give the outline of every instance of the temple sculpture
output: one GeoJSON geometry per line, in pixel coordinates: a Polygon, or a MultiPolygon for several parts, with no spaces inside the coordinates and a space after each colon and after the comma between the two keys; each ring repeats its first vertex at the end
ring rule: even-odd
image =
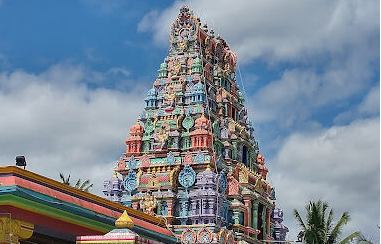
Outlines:
{"type": "Polygon", "coordinates": [[[182,243],[264,243],[264,240],[273,240],[279,235],[272,233],[276,222],[271,216],[275,206],[275,192],[267,180],[268,169],[265,165],[265,159],[259,152],[258,144],[253,135],[253,128],[248,118],[248,112],[244,105],[244,98],[236,82],[236,71],[237,57],[223,38],[214,34],[213,30],[209,30],[206,24],[201,27],[200,21],[187,6],[182,6],[170,30],[170,46],[168,55],[159,67],[157,77],[144,100],[144,109],[134,125],[130,127],[130,136],[125,140],[126,151],[115,167],[115,171],[122,179],[114,177],[104,182],[104,192],[109,199],[152,215],[165,219],[168,228],[175,233],[182,243]]]}

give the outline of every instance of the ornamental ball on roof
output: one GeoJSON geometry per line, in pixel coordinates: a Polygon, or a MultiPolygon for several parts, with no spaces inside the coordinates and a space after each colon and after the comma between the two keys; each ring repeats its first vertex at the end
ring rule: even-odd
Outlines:
{"type": "Polygon", "coordinates": [[[194,86],[194,90],[197,91],[204,91],[204,85],[203,84],[199,82],[200,83],[198,83],[194,86]]]}
{"type": "Polygon", "coordinates": [[[200,57],[196,57],[192,63],[191,67],[193,68],[194,67],[203,65],[202,64],[201,59],[198,58],[200,57]]]}
{"type": "Polygon", "coordinates": [[[156,92],[155,88],[151,88],[148,92],[147,94],[147,98],[156,98],[156,92]]]}

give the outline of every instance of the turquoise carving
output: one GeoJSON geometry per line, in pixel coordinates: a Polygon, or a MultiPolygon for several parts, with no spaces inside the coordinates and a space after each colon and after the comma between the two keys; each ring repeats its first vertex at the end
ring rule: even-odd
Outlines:
{"type": "Polygon", "coordinates": [[[205,157],[201,151],[202,150],[199,150],[197,155],[195,157],[195,159],[194,159],[197,164],[203,164],[205,160],[205,157]]]}
{"type": "Polygon", "coordinates": [[[134,158],[134,156],[131,156],[130,161],[128,163],[129,168],[133,170],[136,169],[137,163],[137,162],[134,158]]]}
{"type": "Polygon", "coordinates": [[[153,132],[154,128],[153,123],[151,119],[148,119],[145,124],[144,127],[145,132],[149,134],[153,132]]]}
{"type": "Polygon", "coordinates": [[[228,184],[226,175],[225,170],[222,170],[220,174],[219,173],[218,184],[218,189],[220,193],[224,193],[226,191],[228,184]]]}
{"type": "Polygon", "coordinates": [[[172,165],[174,164],[176,160],[174,156],[173,155],[172,151],[171,150],[168,154],[167,158],[166,162],[167,160],[167,164],[172,165]]]}
{"type": "Polygon", "coordinates": [[[184,119],[182,123],[183,127],[189,131],[189,129],[193,127],[194,123],[194,119],[188,114],[184,119]]]}
{"type": "Polygon", "coordinates": [[[190,165],[186,164],[181,172],[180,171],[179,178],[179,182],[183,187],[187,189],[193,185],[194,185],[196,178],[196,174],[195,172],[190,165]]]}
{"type": "Polygon", "coordinates": [[[124,181],[124,187],[126,191],[131,192],[136,189],[137,186],[136,177],[137,179],[136,172],[131,169],[130,169],[128,174],[124,181]]]}
{"type": "Polygon", "coordinates": [[[217,168],[220,169],[222,168],[222,155],[219,155],[217,161],[217,168]]]}

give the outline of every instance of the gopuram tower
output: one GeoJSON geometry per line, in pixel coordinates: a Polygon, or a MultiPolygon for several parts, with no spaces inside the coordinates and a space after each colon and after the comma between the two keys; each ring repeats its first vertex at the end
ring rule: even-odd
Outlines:
{"type": "Polygon", "coordinates": [[[215,36],[213,30],[209,31],[205,24],[202,28],[199,19],[184,5],[171,27],[169,53],[160,66],[157,77],[144,100],[145,107],[135,125],[130,127],[130,135],[125,141],[127,150],[116,165],[114,177],[104,182],[104,192],[107,198],[152,215],[165,218],[167,225],[179,238],[182,243],[264,243],[264,240],[274,240],[273,228],[276,223],[271,216],[275,206],[275,192],[266,179],[267,171],[264,157],[259,154],[258,144],[253,136],[253,129],[248,119],[243,97],[236,82],[236,56],[224,39],[215,36]],[[123,180],[117,178],[117,172],[122,176],[123,180]]]}

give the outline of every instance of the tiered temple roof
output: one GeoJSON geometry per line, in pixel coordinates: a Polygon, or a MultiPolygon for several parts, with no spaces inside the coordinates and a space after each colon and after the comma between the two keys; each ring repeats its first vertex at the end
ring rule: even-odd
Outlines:
{"type": "Polygon", "coordinates": [[[253,129],[248,117],[242,94],[236,82],[236,69],[237,57],[223,38],[219,36],[215,37],[213,30],[209,31],[207,25],[201,26],[200,21],[187,6],[183,6],[171,27],[169,53],[159,68],[157,77],[144,100],[145,107],[135,125],[130,128],[130,136],[125,140],[126,151],[114,170],[123,177],[123,183],[115,179],[105,182],[105,193],[108,198],[149,214],[161,216],[165,218],[169,228],[185,243],[261,243],[265,240],[273,240],[272,229],[275,223],[271,216],[275,203],[274,190],[266,179],[268,171],[265,165],[265,158],[259,154],[258,144],[253,136],[253,129]]]}

